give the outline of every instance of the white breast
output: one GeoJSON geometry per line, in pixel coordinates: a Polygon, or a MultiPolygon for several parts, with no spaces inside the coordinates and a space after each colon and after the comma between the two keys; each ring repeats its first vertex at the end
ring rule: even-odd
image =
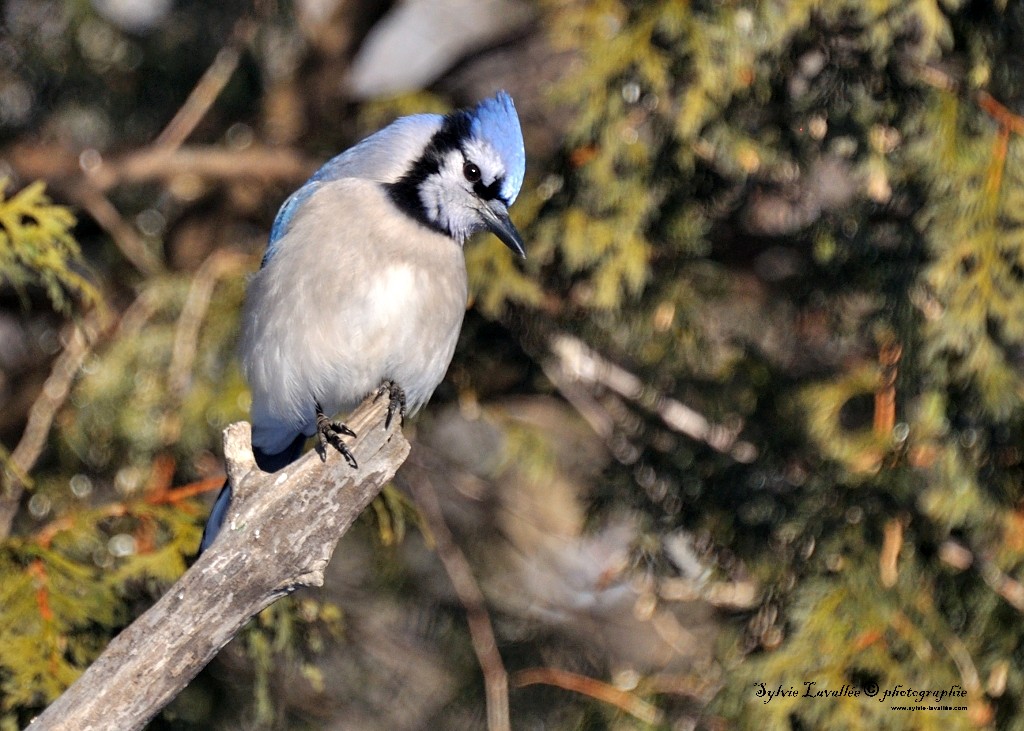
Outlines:
{"type": "Polygon", "coordinates": [[[329,414],[345,414],[387,379],[393,379],[405,390],[410,414],[425,403],[444,376],[452,357],[462,321],[468,292],[462,248],[448,237],[427,229],[397,210],[377,183],[347,179],[326,184],[302,207],[268,265],[254,276],[247,295],[241,349],[244,370],[252,391],[253,445],[271,453],[281,450],[298,432],[314,433],[314,402],[318,400],[329,414]]]}

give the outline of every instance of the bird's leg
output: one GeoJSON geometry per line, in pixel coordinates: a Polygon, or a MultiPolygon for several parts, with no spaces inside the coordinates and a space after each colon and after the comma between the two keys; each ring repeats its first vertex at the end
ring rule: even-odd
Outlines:
{"type": "Polygon", "coordinates": [[[404,391],[398,383],[390,379],[386,379],[381,385],[377,391],[374,399],[375,403],[386,391],[389,395],[389,399],[388,410],[385,425],[386,429],[390,427],[390,424],[396,411],[397,411],[403,423],[406,411],[406,396],[404,391]]]}
{"type": "Polygon", "coordinates": [[[339,451],[352,468],[358,468],[356,460],[347,446],[341,439],[341,435],[355,437],[356,433],[348,427],[342,423],[330,420],[324,413],[319,402],[315,402],[316,412],[317,437],[318,443],[317,449],[322,461],[326,461],[326,448],[329,444],[339,451]]]}

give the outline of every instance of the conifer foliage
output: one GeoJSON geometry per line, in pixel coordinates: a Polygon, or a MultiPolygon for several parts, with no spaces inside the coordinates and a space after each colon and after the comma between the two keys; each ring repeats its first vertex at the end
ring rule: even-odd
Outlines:
{"type": "Polygon", "coordinates": [[[620,456],[622,485],[608,500],[630,500],[641,486],[654,532],[678,525],[697,532],[717,548],[720,569],[751,571],[763,584],[762,604],[723,661],[728,669],[713,707],[730,725],[753,728],[950,728],[1020,724],[1021,570],[1021,326],[1024,304],[1020,226],[1022,123],[1013,36],[1024,18],[1019,7],[956,3],[616,3],[559,5],[553,10],[567,36],[593,39],[582,51],[569,171],[560,190],[540,211],[534,230],[571,281],[565,319],[585,331],[588,342],[636,372],[655,390],[679,394],[725,423],[736,423],[758,451],[754,458],[661,439],[665,425],[641,408],[642,426],[623,424],[624,436],[639,448],[620,456]],[[806,680],[821,688],[960,688],[963,711],[902,714],[861,695],[824,700],[785,696],[765,701],[756,688],[804,690],[806,680]],[[733,299],[746,286],[749,309],[738,315],[733,299]]]}

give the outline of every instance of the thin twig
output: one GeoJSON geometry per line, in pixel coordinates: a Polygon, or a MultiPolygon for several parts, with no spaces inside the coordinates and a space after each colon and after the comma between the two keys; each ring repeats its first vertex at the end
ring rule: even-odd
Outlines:
{"type": "Polygon", "coordinates": [[[24,478],[33,468],[43,451],[55,416],[69,395],[72,383],[89,352],[96,337],[103,315],[94,312],[79,324],[72,327],[64,349],[55,361],[38,397],[29,410],[27,423],[18,444],[10,454],[8,467],[9,483],[0,498],[0,539],[8,536],[25,487],[24,478]]]}
{"type": "Polygon", "coordinates": [[[973,699],[977,699],[982,692],[981,680],[976,666],[965,643],[939,618],[932,593],[926,591],[917,593],[914,603],[924,621],[930,620],[932,632],[940,641],[957,668],[964,688],[973,699]]]}
{"type": "Polygon", "coordinates": [[[177,321],[171,359],[168,369],[168,379],[169,389],[174,398],[180,401],[188,387],[191,372],[198,346],[199,331],[204,321],[216,285],[221,279],[240,273],[250,260],[247,255],[224,249],[216,249],[203,263],[195,273],[184,305],[177,321]]]}
{"type": "Polygon", "coordinates": [[[254,145],[242,150],[234,150],[213,146],[190,146],[171,151],[156,149],[144,149],[121,158],[101,163],[92,174],[96,184],[105,189],[121,184],[175,179],[183,175],[193,175],[200,178],[226,182],[251,179],[263,182],[282,181],[288,182],[304,180],[315,168],[317,164],[293,150],[254,145]]]}
{"type": "Polygon", "coordinates": [[[991,562],[985,560],[981,567],[981,576],[992,589],[1019,612],[1024,613],[1024,585],[1003,572],[991,562]]]}
{"type": "Polygon", "coordinates": [[[948,539],[941,545],[938,553],[940,560],[959,571],[975,566],[980,576],[990,588],[1000,596],[1011,606],[1019,612],[1024,613],[1024,584],[1005,573],[991,560],[977,554],[960,542],[953,539],[948,539]]]}
{"type": "Polygon", "coordinates": [[[898,559],[903,546],[904,538],[904,524],[901,518],[892,518],[885,522],[883,544],[879,557],[879,563],[880,581],[885,588],[892,588],[898,582],[898,559]]]}
{"type": "Polygon", "coordinates": [[[246,255],[218,248],[207,258],[197,271],[193,279],[184,305],[177,321],[168,372],[168,390],[173,402],[166,411],[162,427],[162,437],[165,444],[173,444],[179,440],[181,425],[180,405],[184,399],[190,383],[193,366],[199,343],[199,332],[205,320],[215,287],[220,280],[243,271],[250,258],[246,255]]]}
{"type": "MultiPolygon", "coordinates": [[[[984,89],[967,91],[975,103],[1006,132],[1012,132],[1018,135],[1024,135],[1024,116],[1014,112],[984,89]]],[[[933,66],[921,66],[917,73],[919,79],[927,85],[945,92],[953,94],[958,94],[965,91],[965,83],[940,69],[933,66]]]]}
{"type": "Polygon", "coordinates": [[[185,141],[213,105],[237,69],[243,49],[251,40],[257,27],[249,18],[243,18],[236,23],[228,43],[219,51],[214,60],[200,79],[182,106],[153,143],[154,149],[175,150],[185,141]]]}
{"type": "MultiPolygon", "coordinates": [[[[166,490],[158,494],[144,496],[143,502],[152,505],[176,505],[184,502],[197,495],[219,490],[224,486],[225,475],[208,478],[176,488],[166,490]]],[[[70,513],[59,517],[49,522],[34,533],[33,538],[40,546],[49,547],[55,536],[64,531],[70,530],[81,517],[79,513],[70,513]]],[[[131,509],[128,503],[117,502],[92,511],[93,519],[118,517],[130,514],[131,509]]]]}
{"type": "Polygon", "coordinates": [[[484,677],[488,727],[489,731],[511,731],[508,695],[508,676],[499,652],[483,594],[474,578],[470,564],[457,544],[445,521],[438,497],[428,475],[422,470],[408,470],[404,474],[417,505],[434,538],[437,554],[466,612],[471,641],[484,677]]]}
{"type": "Polygon", "coordinates": [[[981,679],[975,664],[965,643],[955,633],[949,632],[941,640],[945,648],[958,670],[965,690],[975,697],[981,694],[982,690],[981,679]]]}
{"type": "Polygon", "coordinates": [[[158,272],[162,265],[132,225],[128,223],[104,193],[119,184],[159,180],[166,182],[183,175],[230,180],[254,178],[264,181],[277,178],[303,179],[314,165],[303,162],[294,151],[261,148],[238,151],[215,148],[178,150],[213,105],[236,70],[244,48],[252,39],[257,27],[249,18],[237,21],[231,36],[175,115],[151,146],[122,157],[107,161],[94,149],[78,154],[62,147],[17,144],[5,151],[13,166],[23,177],[46,180],[60,187],[104,229],[124,256],[139,272],[148,275],[158,272]]]}
{"type": "Polygon", "coordinates": [[[665,601],[678,602],[703,601],[717,608],[735,611],[749,610],[758,605],[761,600],[761,593],[756,583],[752,581],[718,582],[695,581],[679,577],[662,579],[658,583],[658,596],[665,601]]]}
{"type": "Polygon", "coordinates": [[[543,372],[559,392],[588,424],[595,434],[608,443],[615,434],[615,421],[608,412],[589,391],[577,381],[570,377],[559,363],[546,359],[541,364],[543,372]]]}
{"type": "MultiPolygon", "coordinates": [[[[73,512],[52,520],[34,533],[33,537],[36,543],[44,547],[49,547],[55,537],[62,532],[69,530],[81,519],[81,514],[73,512]]],[[[113,503],[90,512],[98,521],[106,518],[120,517],[128,513],[128,509],[125,503],[113,503]]]]}
{"type": "Polygon", "coordinates": [[[27,484],[27,476],[34,467],[44,448],[57,411],[61,408],[70,393],[71,385],[88,355],[101,339],[131,337],[140,330],[154,313],[156,306],[156,287],[145,288],[116,321],[108,321],[109,314],[107,310],[92,312],[71,329],[64,349],[55,361],[39,395],[29,411],[27,423],[19,443],[12,452],[5,467],[8,483],[0,498],[0,539],[7,537],[20,504],[20,499],[27,484]]]}
{"type": "Polygon", "coordinates": [[[902,346],[893,339],[882,343],[878,357],[881,374],[881,382],[875,392],[875,405],[873,423],[874,432],[885,438],[892,433],[895,424],[897,404],[897,396],[896,387],[899,363],[902,355],[902,346]]]}
{"type": "MultiPolygon", "coordinates": [[[[107,191],[120,185],[171,181],[184,176],[194,176],[199,179],[226,182],[253,180],[263,183],[303,181],[317,168],[318,162],[306,157],[294,149],[254,145],[240,151],[212,145],[191,145],[172,150],[148,147],[118,156],[104,157],[96,153],[85,168],[85,174],[90,182],[101,191],[107,191]]],[[[21,177],[32,179],[42,179],[65,188],[83,172],[81,156],[61,146],[40,144],[32,145],[23,144],[4,149],[4,156],[21,177]]]]}
{"type": "Polygon", "coordinates": [[[152,504],[176,504],[182,502],[198,495],[218,490],[223,487],[226,475],[221,475],[207,478],[175,488],[168,489],[157,495],[145,499],[152,504]]]}
{"type": "Polygon", "coordinates": [[[752,462],[758,454],[757,447],[749,442],[738,439],[739,428],[711,422],[702,414],[675,399],[663,394],[655,394],[653,400],[647,395],[654,392],[634,374],[608,360],[577,338],[566,334],[557,334],[550,340],[550,350],[557,360],[558,366],[570,379],[604,387],[624,398],[652,409],[668,427],[695,440],[703,442],[717,451],[728,454],[739,462],[752,462]]]}
{"type": "Polygon", "coordinates": [[[91,184],[87,179],[83,179],[66,191],[72,200],[83,208],[110,236],[114,243],[128,261],[142,274],[151,275],[160,270],[161,264],[156,257],[146,246],[142,238],[131,224],[127,222],[115,206],[99,188],[91,184]]]}
{"type": "Polygon", "coordinates": [[[513,687],[519,688],[536,684],[545,684],[576,692],[615,706],[647,724],[659,724],[663,719],[663,714],[660,709],[630,693],[598,680],[560,669],[542,667],[525,669],[515,673],[512,678],[513,687]]]}
{"type": "MultiPolygon", "coordinates": [[[[994,97],[987,91],[982,89],[969,92],[980,108],[1002,127],[1020,135],[1024,135],[1024,117],[1014,112],[994,97]]],[[[918,78],[929,86],[946,92],[955,94],[964,91],[965,85],[958,79],[944,71],[933,66],[923,66],[918,69],[918,78]]]]}

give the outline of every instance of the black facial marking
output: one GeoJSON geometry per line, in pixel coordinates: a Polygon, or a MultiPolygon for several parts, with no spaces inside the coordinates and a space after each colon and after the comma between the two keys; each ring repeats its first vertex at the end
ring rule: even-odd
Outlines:
{"type": "Polygon", "coordinates": [[[405,175],[396,182],[384,185],[391,198],[398,208],[422,224],[433,230],[451,236],[450,231],[428,217],[417,189],[426,178],[438,172],[446,154],[453,150],[461,149],[461,142],[469,137],[471,129],[471,119],[468,111],[461,110],[445,116],[441,127],[433,136],[421,157],[417,160],[405,175]]]}
{"type": "MultiPolygon", "coordinates": [[[[498,177],[489,185],[485,186],[481,181],[477,181],[474,185],[474,191],[483,201],[489,201],[500,197],[500,188],[504,178],[498,177]]],[[[503,202],[507,202],[502,199],[503,202]]]]}
{"type": "MultiPolygon", "coordinates": [[[[397,182],[385,185],[389,195],[398,208],[414,219],[432,230],[448,235],[453,233],[429,217],[419,194],[419,185],[430,176],[438,173],[446,155],[453,150],[459,150],[465,154],[461,144],[470,137],[472,121],[469,110],[461,110],[445,116],[441,126],[432,138],[421,156],[397,182]]],[[[474,192],[483,202],[499,199],[508,204],[500,193],[504,177],[498,177],[488,185],[484,185],[478,165],[467,160],[463,168],[463,174],[473,185],[474,192]]]]}

